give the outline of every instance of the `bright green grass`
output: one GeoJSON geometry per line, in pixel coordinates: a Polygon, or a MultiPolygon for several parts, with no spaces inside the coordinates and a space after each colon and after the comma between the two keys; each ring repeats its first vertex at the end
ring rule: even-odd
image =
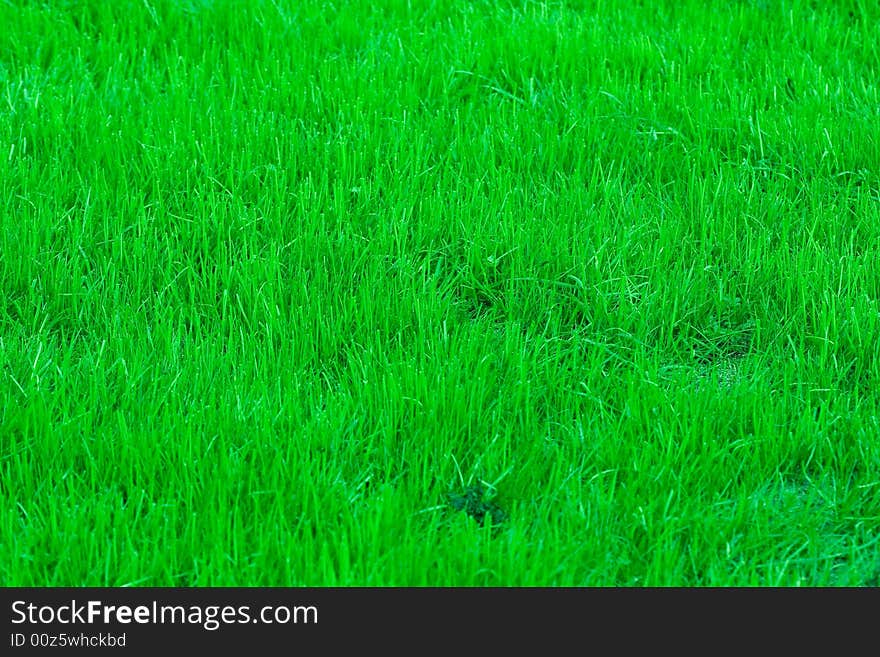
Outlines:
{"type": "Polygon", "coordinates": [[[877,585],[880,567],[880,6],[865,1],[748,0],[636,3],[631,0],[290,2],[0,1],[0,583],[9,585],[877,585]],[[447,500],[480,481],[507,515],[499,527],[482,526],[447,500]]]}

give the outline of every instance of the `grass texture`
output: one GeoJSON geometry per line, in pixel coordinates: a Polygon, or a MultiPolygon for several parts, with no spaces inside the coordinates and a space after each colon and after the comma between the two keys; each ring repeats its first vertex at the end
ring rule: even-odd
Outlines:
{"type": "Polygon", "coordinates": [[[7,585],[302,586],[877,586],[880,570],[880,5],[864,0],[511,1],[46,1],[0,0],[0,583],[7,585]]]}

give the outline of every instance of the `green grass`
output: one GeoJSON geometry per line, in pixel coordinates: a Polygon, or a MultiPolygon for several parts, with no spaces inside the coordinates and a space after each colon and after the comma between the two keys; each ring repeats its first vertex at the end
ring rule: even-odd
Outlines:
{"type": "Polygon", "coordinates": [[[868,1],[745,0],[642,3],[621,0],[320,2],[172,0],[0,2],[0,424],[0,583],[7,585],[381,585],[675,585],[878,585],[880,566],[880,6],[868,1]]]}

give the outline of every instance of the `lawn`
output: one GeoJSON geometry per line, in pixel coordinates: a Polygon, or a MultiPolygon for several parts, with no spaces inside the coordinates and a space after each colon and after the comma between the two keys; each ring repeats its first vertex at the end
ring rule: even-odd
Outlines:
{"type": "Polygon", "coordinates": [[[880,581],[880,5],[866,0],[686,0],[681,2],[488,0],[263,1],[188,0],[0,1],[0,584],[8,586],[877,586],[880,581]]]}

